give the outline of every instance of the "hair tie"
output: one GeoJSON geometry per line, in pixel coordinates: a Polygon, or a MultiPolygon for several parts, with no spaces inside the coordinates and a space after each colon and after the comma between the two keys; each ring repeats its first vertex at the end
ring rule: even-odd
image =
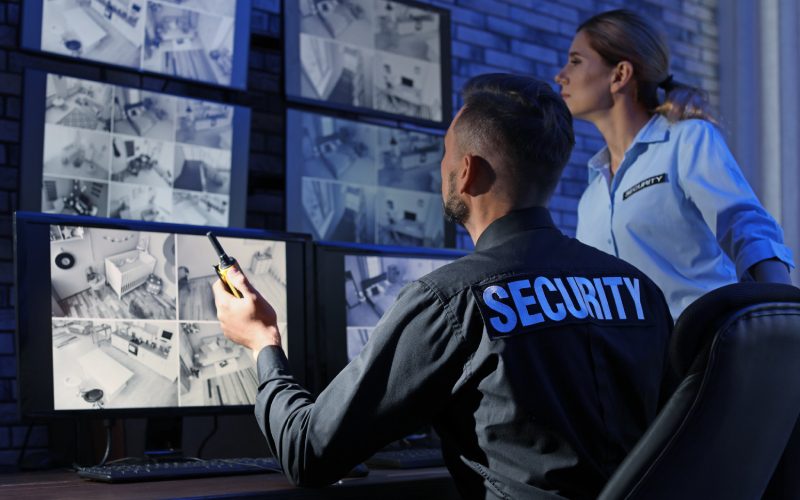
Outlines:
{"type": "Polygon", "coordinates": [[[671,73],[670,75],[658,84],[658,86],[666,91],[670,91],[673,86],[673,76],[671,73]]]}

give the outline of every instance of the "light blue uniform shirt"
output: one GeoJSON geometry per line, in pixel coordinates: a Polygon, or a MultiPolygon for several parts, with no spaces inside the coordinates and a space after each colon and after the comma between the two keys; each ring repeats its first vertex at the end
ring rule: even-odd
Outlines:
{"type": "Polygon", "coordinates": [[[738,281],[752,265],[762,260],[775,257],[794,268],[791,252],[783,243],[783,233],[777,223],[763,208],[745,179],[719,131],[708,121],[692,119],[671,124],[662,115],[655,115],[639,132],[625,154],[616,174],[611,178],[609,153],[606,147],[589,160],[589,185],[579,201],[577,235],[579,240],[633,264],[647,275],[662,289],[674,319],[695,299],[711,290],[738,281]]]}

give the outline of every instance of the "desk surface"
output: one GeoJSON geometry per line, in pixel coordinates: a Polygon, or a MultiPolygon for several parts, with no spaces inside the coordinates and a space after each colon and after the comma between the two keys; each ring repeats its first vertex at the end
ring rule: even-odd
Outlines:
{"type": "Polygon", "coordinates": [[[283,475],[277,473],[205,478],[199,479],[113,484],[100,483],[81,479],[73,471],[53,471],[0,474],[0,498],[24,498],[78,500],[95,499],[186,498],[274,498],[307,499],[380,498],[384,500],[407,498],[422,498],[453,499],[459,498],[453,481],[446,468],[433,468],[406,470],[384,470],[372,469],[367,477],[361,478],[345,479],[338,484],[321,489],[297,488],[290,485],[283,475]]]}

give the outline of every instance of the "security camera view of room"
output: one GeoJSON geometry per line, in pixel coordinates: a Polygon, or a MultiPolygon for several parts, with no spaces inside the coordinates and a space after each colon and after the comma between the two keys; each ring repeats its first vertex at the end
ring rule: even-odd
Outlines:
{"type": "Polygon", "coordinates": [[[179,99],[177,105],[178,126],[175,137],[178,142],[226,150],[231,149],[232,141],[232,133],[233,107],[209,102],[187,99],[179,99]]]}
{"type": "Polygon", "coordinates": [[[363,243],[375,243],[375,223],[374,208],[376,192],[374,188],[303,177],[301,181],[301,198],[303,214],[298,231],[310,233],[318,240],[345,241],[363,243]]]}
{"type": "Polygon", "coordinates": [[[178,354],[177,335],[178,323],[173,321],[131,321],[52,319],[54,410],[70,410],[157,407],[173,407],[178,405],[178,354]]]}
{"type": "MultiPolygon", "coordinates": [[[[179,304],[180,320],[197,321],[205,321],[216,320],[216,309],[211,287],[218,278],[212,266],[219,259],[206,236],[178,235],[177,239],[179,304]]],[[[280,321],[285,321],[287,312],[286,293],[286,245],[282,242],[219,237],[219,241],[227,253],[237,259],[240,267],[252,283],[274,308],[280,321]]]]}
{"type": "Polygon", "coordinates": [[[111,180],[121,183],[128,183],[144,185],[159,188],[170,188],[173,184],[173,172],[171,167],[173,163],[175,154],[175,144],[153,139],[142,139],[120,136],[115,136],[112,140],[112,148],[113,154],[111,164],[112,171],[111,180]]]}
{"type": "Polygon", "coordinates": [[[316,239],[368,243],[440,247],[444,245],[444,219],[441,203],[441,186],[440,161],[443,154],[443,139],[437,135],[368,124],[316,114],[289,110],[287,117],[287,134],[302,138],[289,145],[287,152],[288,192],[299,194],[302,207],[289,205],[287,209],[288,229],[312,234],[316,239]]]}
{"type": "Polygon", "coordinates": [[[368,340],[375,326],[383,315],[395,301],[401,289],[407,284],[422,277],[448,263],[451,260],[402,257],[380,256],[347,255],[344,260],[345,274],[345,298],[347,310],[347,344],[348,362],[356,357],[368,340]]]}
{"type": "Polygon", "coordinates": [[[52,226],[51,231],[51,272],[53,316],[75,318],[130,319],[177,319],[176,306],[176,279],[174,245],[174,236],[164,233],[149,233],[121,230],[60,226],[52,226]]]}
{"type": "Polygon", "coordinates": [[[216,5],[220,4],[226,12],[235,11],[235,1],[216,2],[213,6],[208,2],[182,2],[180,6],[150,1],[147,5],[147,14],[142,63],[142,69],[208,82],[229,85],[232,77],[235,21],[233,16],[218,15],[219,9],[216,5]],[[192,9],[201,4],[206,7],[212,7],[215,12],[201,11],[192,9]]]}
{"type": "Polygon", "coordinates": [[[48,0],[43,2],[41,48],[46,51],[103,62],[110,62],[138,69],[141,64],[141,51],[144,34],[144,0],[48,0]]]}
{"type": "Polygon", "coordinates": [[[43,173],[61,177],[91,179],[107,181],[109,174],[108,167],[111,155],[111,149],[108,142],[108,134],[76,128],[63,127],[58,125],[48,124],[44,126],[49,130],[45,133],[51,138],[44,145],[44,162],[43,173]]]}
{"type": "Polygon", "coordinates": [[[69,78],[52,78],[47,80],[45,110],[45,123],[94,130],[110,131],[112,116],[113,87],[101,83],[69,78]]]}
{"type": "Polygon", "coordinates": [[[148,186],[120,183],[112,183],[110,197],[113,201],[110,207],[109,216],[114,218],[149,221],[154,222],[167,222],[172,218],[173,204],[172,191],[168,189],[160,189],[148,186]]]}
{"type": "Polygon", "coordinates": [[[254,404],[258,388],[258,380],[252,353],[247,349],[225,338],[218,323],[203,323],[188,322],[181,323],[180,342],[180,406],[213,406],[254,404]]]}
{"type": "Polygon", "coordinates": [[[174,135],[176,104],[176,98],[152,92],[116,86],[113,101],[113,125],[114,133],[161,139],[172,139],[174,135]]]}
{"type": "Polygon", "coordinates": [[[165,95],[50,74],[47,78],[43,166],[42,209],[47,212],[104,216],[141,220],[227,226],[229,222],[234,108],[226,105],[165,95]]]}
{"type": "MultiPolygon", "coordinates": [[[[379,110],[411,117],[435,121],[442,121],[440,15],[433,11],[387,0],[300,0],[286,5],[286,9],[292,9],[288,18],[297,20],[299,62],[300,68],[299,97],[379,110]]],[[[290,60],[289,69],[294,68],[290,60]]]]}
{"type": "Polygon", "coordinates": [[[82,181],[77,179],[61,178],[43,176],[42,210],[47,213],[57,213],[75,215],[103,216],[107,213],[108,201],[108,184],[101,182],[82,181]]]}
{"type": "MultiPolygon", "coordinates": [[[[211,286],[217,278],[212,266],[218,259],[206,237],[200,236],[63,225],[50,225],[52,338],[55,409],[76,409],[240,405],[253,404],[258,387],[252,352],[225,339],[216,317],[211,286]]],[[[229,254],[236,257],[253,284],[275,308],[287,356],[286,242],[220,237],[220,242],[229,254]]]]}
{"type": "Polygon", "coordinates": [[[42,20],[41,49],[49,52],[141,69],[212,83],[229,85],[232,79],[236,0],[213,1],[209,0],[42,0],[42,20]]]}

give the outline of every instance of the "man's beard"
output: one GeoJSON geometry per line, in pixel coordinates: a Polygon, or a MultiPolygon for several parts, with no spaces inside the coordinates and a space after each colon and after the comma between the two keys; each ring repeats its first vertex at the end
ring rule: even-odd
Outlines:
{"type": "Polygon", "coordinates": [[[451,172],[449,178],[449,182],[447,198],[443,205],[444,214],[448,222],[461,224],[462,226],[468,220],[469,214],[469,209],[465,203],[457,196],[455,189],[455,172],[451,172]]]}

